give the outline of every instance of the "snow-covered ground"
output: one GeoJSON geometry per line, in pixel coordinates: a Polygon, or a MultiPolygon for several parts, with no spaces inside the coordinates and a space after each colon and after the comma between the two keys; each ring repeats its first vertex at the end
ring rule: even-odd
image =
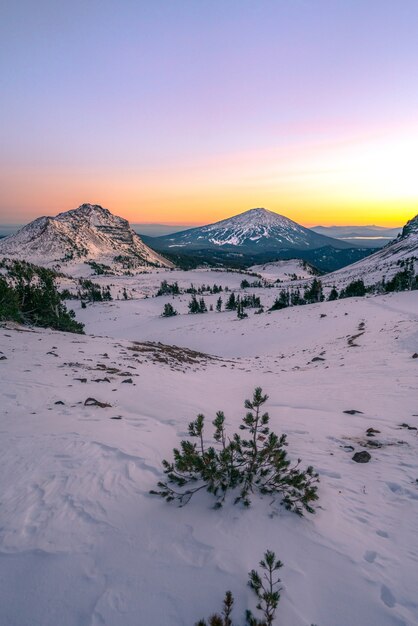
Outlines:
{"type": "MultiPolygon", "coordinates": [[[[184,314],[189,296],[148,298],[91,305],[77,311],[77,318],[86,323],[86,337],[7,325],[0,332],[0,390],[1,394],[0,485],[0,625],[11,626],[189,626],[220,608],[224,592],[229,588],[237,599],[234,613],[237,624],[247,607],[255,609],[251,591],[246,585],[247,575],[268,547],[283,561],[283,590],[276,621],[286,626],[415,626],[418,622],[418,431],[399,427],[402,422],[418,428],[417,382],[418,352],[418,291],[375,297],[335,301],[250,316],[240,322],[234,313],[212,313],[161,318],[162,305],[169,300],[184,314]],[[220,512],[212,509],[209,495],[201,493],[181,510],[148,493],[162,477],[161,462],[186,434],[188,423],[202,412],[212,420],[217,410],[224,409],[230,431],[235,430],[245,412],[243,402],[259,384],[267,394],[272,431],[289,433],[289,455],[315,467],[321,476],[317,513],[300,518],[270,504],[270,498],[253,498],[253,506],[246,511],[229,502],[220,512]],[[369,450],[373,459],[367,464],[356,464],[351,457],[372,441],[365,434],[370,426],[380,431],[373,440],[383,445],[369,450]],[[112,406],[105,408],[83,405],[89,396],[112,406]],[[343,413],[351,408],[363,412],[353,415],[343,413]],[[194,353],[166,345],[194,349],[194,353]]],[[[140,295],[151,294],[163,278],[189,287],[192,273],[162,272],[134,277],[140,295]]],[[[240,286],[242,274],[202,273],[201,282],[240,286]]],[[[277,290],[259,290],[272,299],[277,290]]]]}
{"type": "Polygon", "coordinates": [[[259,274],[264,278],[268,280],[276,280],[287,281],[291,280],[295,277],[298,279],[312,279],[313,273],[309,265],[300,259],[292,259],[288,260],[284,260],[263,264],[251,266],[248,270],[259,274]]]}

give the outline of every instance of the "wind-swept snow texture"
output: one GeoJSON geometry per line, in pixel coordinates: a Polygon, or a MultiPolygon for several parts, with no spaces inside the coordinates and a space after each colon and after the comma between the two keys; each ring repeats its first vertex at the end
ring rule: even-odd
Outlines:
{"type": "Polygon", "coordinates": [[[235,313],[212,313],[163,319],[159,316],[166,297],[92,305],[81,311],[91,335],[80,336],[7,325],[0,329],[0,430],[0,625],[12,626],[190,626],[219,608],[225,591],[230,588],[236,599],[235,614],[238,625],[246,608],[255,608],[246,577],[268,547],[285,563],[282,571],[283,589],[276,622],[287,626],[415,626],[418,622],[418,477],[417,432],[400,426],[418,427],[417,389],[418,345],[418,292],[410,292],[370,298],[344,300],[282,310],[237,321],[235,313]],[[186,435],[187,425],[201,411],[211,420],[219,409],[225,410],[229,432],[236,430],[244,413],[243,402],[259,384],[267,394],[272,431],[289,433],[289,455],[315,467],[321,476],[317,514],[300,518],[271,503],[271,498],[256,499],[247,511],[228,502],[223,510],[213,511],[210,496],[201,492],[182,510],[148,494],[162,476],[161,463],[186,435]],[[353,452],[368,449],[372,461],[363,465],[352,461],[353,452]],[[111,407],[84,406],[89,396],[111,407]],[[381,431],[372,438],[365,436],[368,427],[381,431]],[[343,411],[362,411],[351,416],[343,411]]]}
{"type": "Polygon", "coordinates": [[[24,227],[16,233],[0,241],[0,256],[16,257],[42,265],[53,265],[59,263],[65,266],[75,261],[93,260],[97,262],[112,264],[117,256],[127,257],[134,265],[141,266],[152,265],[171,267],[171,263],[145,245],[126,220],[113,214],[108,210],[98,205],[83,204],[79,208],[62,213],[54,217],[40,217],[24,227]]]}

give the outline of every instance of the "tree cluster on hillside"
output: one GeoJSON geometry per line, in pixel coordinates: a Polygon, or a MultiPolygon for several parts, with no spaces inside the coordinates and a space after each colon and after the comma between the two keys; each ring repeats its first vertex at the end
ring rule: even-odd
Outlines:
{"type": "Polygon", "coordinates": [[[168,280],[163,280],[161,283],[156,295],[158,296],[167,295],[178,295],[181,293],[177,282],[171,283],[171,284],[166,281],[168,280]]]}
{"type": "Polygon", "coordinates": [[[189,313],[193,314],[202,313],[206,313],[207,311],[207,307],[204,298],[197,299],[195,295],[193,295],[191,300],[189,301],[188,305],[189,313]]]}
{"type": "MultiPolygon", "coordinates": [[[[95,283],[88,279],[80,279],[79,283],[80,287],[77,293],[79,300],[90,302],[94,302],[111,301],[112,297],[110,289],[110,286],[106,286],[102,287],[99,284],[95,283]]],[[[125,298],[127,300],[127,293],[125,298]]]]}
{"type": "MultiPolygon", "coordinates": [[[[413,290],[418,289],[418,276],[415,272],[414,265],[415,257],[397,262],[402,269],[398,272],[387,282],[384,278],[380,281],[367,287],[362,279],[357,279],[352,281],[339,291],[334,285],[328,295],[328,301],[353,297],[362,297],[368,294],[376,294],[413,290]]],[[[289,307],[321,302],[325,299],[322,284],[319,279],[314,278],[310,285],[306,287],[302,297],[299,289],[282,289],[269,310],[273,311],[289,307]]]]}
{"type": "Polygon", "coordinates": [[[163,280],[160,284],[160,286],[155,296],[172,295],[179,295],[185,293],[195,295],[201,295],[205,293],[212,294],[217,294],[223,292],[223,287],[217,284],[209,285],[204,284],[196,287],[191,283],[189,288],[183,289],[179,288],[178,282],[170,283],[169,284],[167,280],[163,280]]]}
{"type": "Polygon", "coordinates": [[[256,288],[264,288],[272,286],[270,283],[266,283],[266,281],[258,280],[251,282],[250,283],[247,279],[243,279],[240,284],[241,289],[256,288]]]}
{"type": "Polygon", "coordinates": [[[225,307],[226,310],[231,311],[239,309],[250,308],[262,308],[261,302],[259,296],[245,294],[244,296],[237,295],[237,297],[233,291],[226,302],[225,307]]]}
{"type": "Polygon", "coordinates": [[[104,263],[99,263],[93,260],[89,260],[91,261],[86,261],[86,264],[89,265],[96,275],[114,275],[114,273],[109,265],[103,264],[104,263]]]}
{"type": "MultiPolygon", "coordinates": [[[[190,287],[185,290],[185,293],[192,294],[198,294],[200,295],[205,293],[212,294],[217,294],[223,292],[224,288],[220,285],[215,284],[211,285],[206,285],[204,284],[196,288],[192,283],[190,287]]],[[[224,291],[228,291],[228,287],[226,287],[224,291]]]]}
{"type": "Polygon", "coordinates": [[[8,263],[2,262],[2,267],[6,269],[6,273],[0,277],[0,320],[9,320],[69,332],[82,333],[84,325],[76,321],[74,312],[67,309],[57,288],[55,282],[57,274],[49,269],[38,267],[23,261],[15,261],[8,263]]]}

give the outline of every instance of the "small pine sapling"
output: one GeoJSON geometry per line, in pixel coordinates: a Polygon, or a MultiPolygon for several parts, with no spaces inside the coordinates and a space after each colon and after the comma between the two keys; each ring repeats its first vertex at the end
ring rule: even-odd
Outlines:
{"type": "Polygon", "coordinates": [[[177,312],[170,303],[166,303],[163,310],[162,317],[168,317],[175,316],[178,314],[177,312]]]}
{"type": "Polygon", "coordinates": [[[260,622],[252,615],[251,611],[247,611],[246,617],[248,626],[272,626],[280,598],[280,593],[282,589],[280,586],[281,581],[279,577],[275,578],[275,574],[283,565],[280,560],[277,560],[274,552],[267,550],[263,558],[260,562],[260,567],[265,571],[260,575],[256,570],[252,570],[249,574],[249,585],[256,595],[258,600],[257,609],[262,612],[264,619],[260,622]]]}
{"type": "Polygon", "coordinates": [[[305,511],[315,513],[312,505],[318,498],[317,491],[318,475],[311,466],[304,470],[299,469],[301,459],[292,465],[286,453],[287,439],[285,434],[279,436],[269,430],[269,414],[261,410],[268,398],[259,386],[254,392],[252,400],[245,400],[246,414],[240,427],[248,436],[247,440],[236,432],[231,438],[226,435],[224,413],[219,411],[212,423],[215,428],[213,445],[207,446],[204,439],[204,417],[201,413],[188,427],[189,437],[198,441],[182,440],[179,447],[173,450],[174,461],[163,460],[163,470],[167,477],[167,481],[158,483],[159,490],[154,490],[149,493],[161,496],[168,502],[177,501],[180,507],[186,505],[196,493],[204,489],[215,497],[215,508],[221,508],[228,493],[236,491],[234,503],[240,503],[247,507],[251,505],[251,497],[256,493],[263,495],[278,496],[285,508],[300,515],[305,511]]]}
{"type": "Polygon", "coordinates": [[[215,614],[210,617],[208,623],[204,620],[200,620],[195,626],[232,626],[231,614],[232,612],[234,601],[231,591],[227,591],[224,598],[223,605],[223,609],[222,614],[215,614]]]}
{"type": "MultiPolygon", "coordinates": [[[[277,576],[277,572],[284,565],[276,557],[274,552],[267,550],[264,555],[264,558],[260,561],[260,565],[263,571],[261,574],[254,569],[248,574],[249,578],[248,584],[255,594],[257,598],[257,602],[256,609],[262,613],[262,620],[254,616],[252,612],[248,610],[246,612],[246,626],[272,626],[276,616],[276,612],[280,599],[280,593],[282,590],[280,578],[277,576]]],[[[216,613],[211,616],[208,621],[201,620],[194,625],[197,626],[233,626],[231,618],[234,603],[234,599],[231,592],[227,591],[224,598],[223,605],[223,609],[221,614],[216,613]]]]}

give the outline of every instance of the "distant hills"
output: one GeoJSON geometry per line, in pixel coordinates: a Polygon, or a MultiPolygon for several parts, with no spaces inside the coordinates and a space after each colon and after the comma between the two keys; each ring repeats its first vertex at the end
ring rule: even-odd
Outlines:
{"type": "Polygon", "coordinates": [[[328,227],[320,226],[313,227],[312,230],[320,234],[341,240],[352,245],[357,245],[363,247],[370,247],[375,248],[384,246],[396,237],[401,232],[402,228],[389,228],[372,225],[367,226],[332,226],[328,227]]]}

